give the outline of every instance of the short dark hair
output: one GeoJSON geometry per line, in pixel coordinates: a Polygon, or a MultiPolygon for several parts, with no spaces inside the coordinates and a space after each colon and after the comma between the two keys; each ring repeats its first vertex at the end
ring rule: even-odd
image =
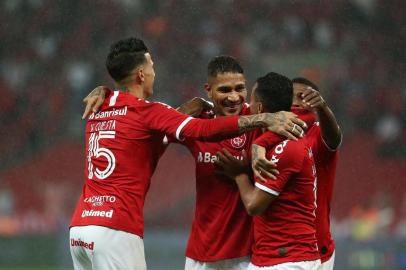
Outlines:
{"type": "Polygon", "coordinates": [[[293,95],[293,85],[292,81],[288,78],[284,76],[274,72],[270,72],[264,76],[257,79],[257,88],[255,93],[257,98],[263,105],[266,112],[290,111],[292,105],[293,95]]]}
{"type": "Polygon", "coordinates": [[[106,60],[106,67],[110,75],[114,80],[118,82],[124,79],[136,68],[145,62],[145,55],[148,51],[148,49],[142,40],[134,37],[130,37],[132,38],[123,39],[113,44],[110,48],[110,50],[106,60]]]}
{"type": "Polygon", "coordinates": [[[240,64],[234,57],[225,55],[221,55],[213,58],[208,64],[207,71],[208,69],[208,77],[215,77],[220,73],[225,73],[229,72],[234,73],[239,73],[244,74],[243,68],[242,68],[240,64]]]}
{"type": "Polygon", "coordinates": [[[297,83],[312,87],[314,90],[319,91],[319,89],[317,85],[311,81],[303,77],[295,77],[297,78],[293,78],[292,81],[293,83],[297,83]]]}

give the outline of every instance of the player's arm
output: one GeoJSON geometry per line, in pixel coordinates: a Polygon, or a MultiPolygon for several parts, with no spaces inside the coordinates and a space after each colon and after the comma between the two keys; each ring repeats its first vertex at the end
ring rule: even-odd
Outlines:
{"type": "Polygon", "coordinates": [[[204,138],[209,139],[213,138],[216,140],[235,137],[235,136],[257,128],[267,128],[278,134],[294,140],[301,137],[301,134],[306,125],[303,121],[299,119],[296,115],[290,112],[280,111],[282,112],[270,113],[265,113],[256,115],[244,116],[239,117],[235,116],[221,117],[207,120],[201,119],[193,119],[189,124],[184,126],[182,133],[182,136],[187,137],[204,138]],[[235,124],[235,120],[237,120],[237,125],[236,129],[231,128],[235,124]],[[299,128],[293,129],[293,125],[300,126],[299,128]]]}
{"type": "Polygon", "coordinates": [[[295,140],[302,137],[305,129],[307,128],[306,123],[300,119],[293,112],[279,111],[281,112],[269,113],[263,113],[255,115],[244,116],[240,116],[238,122],[238,126],[240,133],[246,132],[256,128],[266,128],[270,131],[283,136],[289,139],[295,140]]]}
{"type": "Polygon", "coordinates": [[[235,181],[239,189],[243,203],[249,215],[258,215],[264,212],[276,197],[275,195],[266,192],[254,186],[250,180],[247,170],[249,170],[249,166],[246,153],[243,150],[243,161],[239,160],[234,157],[225,149],[221,150],[223,151],[217,153],[218,157],[215,163],[217,167],[221,169],[221,173],[226,175],[235,181]]]}
{"type": "Polygon", "coordinates": [[[254,186],[253,186],[247,174],[241,174],[234,177],[240,192],[241,198],[246,209],[248,214],[252,216],[255,215],[259,215],[263,213],[269,206],[274,200],[277,196],[266,192],[254,186]]]}
{"type": "Polygon", "coordinates": [[[105,99],[106,94],[110,91],[111,91],[108,87],[104,86],[98,86],[89,93],[83,100],[83,101],[86,105],[84,112],[82,116],[82,120],[86,118],[90,112],[97,112],[103,103],[105,99]]]}
{"type": "Polygon", "coordinates": [[[320,125],[321,133],[323,139],[329,148],[334,150],[338,148],[341,143],[342,139],[342,135],[341,131],[334,114],[324,99],[319,92],[315,90],[310,87],[307,87],[302,94],[302,100],[305,105],[308,109],[313,110],[317,113],[320,125]]]}
{"type": "Polygon", "coordinates": [[[194,97],[194,98],[184,103],[177,108],[177,112],[178,111],[184,114],[194,117],[198,117],[203,111],[212,109],[213,105],[209,102],[202,98],[198,97],[194,97]]]}
{"type": "Polygon", "coordinates": [[[146,103],[145,105],[137,109],[142,118],[145,119],[145,124],[152,130],[156,130],[174,136],[179,140],[183,140],[184,138],[205,140],[212,141],[218,141],[228,138],[232,138],[240,134],[256,128],[267,127],[284,136],[295,139],[300,136],[302,128],[292,129],[293,125],[305,126],[304,122],[298,118],[295,114],[288,112],[266,113],[257,115],[247,116],[234,116],[220,117],[213,119],[200,119],[186,116],[171,108],[170,106],[159,103],[146,103]]]}
{"type": "Polygon", "coordinates": [[[276,180],[276,175],[280,173],[279,172],[276,167],[276,164],[266,158],[266,151],[265,147],[262,146],[257,144],[252,144],[252,150],[251,154],[252,158],[252,166],[251,166],[255,177],[261,181],[266,183],[267,179],[269,179],[276,180]]]}

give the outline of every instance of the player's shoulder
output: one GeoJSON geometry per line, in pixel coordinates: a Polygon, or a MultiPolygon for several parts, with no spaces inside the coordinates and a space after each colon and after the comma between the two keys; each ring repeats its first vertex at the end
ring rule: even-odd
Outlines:
{"type": "Polygon", "coordinates": [[[304,152],[303,150],[309,147],[308,144],[309,144],[307,139],[303,138],[296,141],[297,140],[292,140],[288,139],[284,140],[277,144],[273,147],[272,152],[277,155],[286,156],[294,158],[297,158],[301,156],[304,152]]]}

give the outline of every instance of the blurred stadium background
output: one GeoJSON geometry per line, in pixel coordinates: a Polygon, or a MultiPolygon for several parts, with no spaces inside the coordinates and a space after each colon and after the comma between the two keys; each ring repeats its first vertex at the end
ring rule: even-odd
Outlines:
{"type": "MultiPolygon", "coordinates": [[[[325,97],[335,112],[344,132],[344,136],[332,208],[333,232],[337,241],[336,270],[367,270],[406,269],[406,105],[406,11],[406,0],[332,0],[328,1],[226,0],[216,1],[190,0],[145,1],[137,0],[1,0],[0,5],[0,54],[0,117],[2,139],[0,143],[0,269],[72,269],[69,252],[68,227],[71,214],[82,186],[84,162],[82,99],[95,85],[112,84],[103,65],[110,44],[122,38],[135,35],[143,38],[151,49],[155,62],[157,77],[154,98],[175,106],[194,96],[204,96],[202,85],[205,81],[207,63],[211,57],[220,54],[230,54],[240,59],[245,69],[250,87],[257,76],[271,70],[291,76],[302,75],[319,84],[325,97]]],[[[194,208],[194,164],[186,150],[179,146],[171,146],[163,157],[153,180],[145,208],[146,224],[145,247],[149,269],[183,269],[185,244],[194,208]]]]}

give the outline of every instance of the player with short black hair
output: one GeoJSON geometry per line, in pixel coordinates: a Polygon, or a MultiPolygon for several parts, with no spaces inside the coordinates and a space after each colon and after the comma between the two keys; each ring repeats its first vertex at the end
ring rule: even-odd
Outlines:
{"type": "Polygon", "coordinates": [[[296,77],[292,79],[292,83],[295,84],[300,84],[308,86],[315,90],[319,92],[319,88],[316,84],[309,80],[303,77],[296,77]]]}
{"type": "Polygon", "coordinates": [[[293,95],[293,85],[291,80],[284,76],[274,72],[270,72],[264,76],[257,79],[256,83],[257,87],[256,86],[255,94],[256,100],[261,101],[256,105],[261,105],[265,107],[258,110],[260,111],[264,110],[269,112],[284,111],[289,111],[291,107],[293,95]]]}
{"type": "MultiPolygon", "coordinates": [[[[309,128],[306,130],[306,137],[309,141],[313,151],[317,175],[317,198],[316,221],[316,235],[321,262],[320,270],[333,270],[335,255],[335,243],[330,231],[330,206],[332,198],[338,159],[338,152],[342,139],[342,135],[336,119],[333,113],[321,95],[318,86],[314,83],[307,79],[298,77],[292,80],[294,92],[292,111],[305,121],[309,128]]],[[[262,147],[270,147],[268,138],[264,138],[256,140],[253,146],[253,158],[257,159],[264,158],[262,147]]]]}
{"type": "Polygon", "coordinates": [[[237,73],[244,74],[244,70],[240,64],[234,57],[226,55],[221,55],[213,58],[209,61],[207,69],[208,73],[208,78],[212,77],[216,77],[218,74],[230,72],[233,73],[237,73]]]}
{"type": "Polygon", "coordinates": [[[149,53],[148,49],[142,40],[132,37],[127,39],[118,41],[111,46],[106,61],[106,67],[110,75],[115,81],[119,82],[128,77],[134,69],[142,64],[146,62],[145,53],[149,53]]]}
{"type": "MultiPolygon", "coordinates": [[[[248,213],[254,216],[253,221],[254,237],[253,254],[248,269],[297,269],[310,270],[317,269],[320,263],[315,234],[316,182],[313,159],[310,145],[306,137],[297,141],[285,139],[270,132],[266,132],[259,139],[266,137],[268,144],[266,151],[266,157],[277,164],[278,174],[275,180],[270,180],[265,183],[255,177],[255,185],[250,181],[249,175],[235,170],[235,166],[231,165],[235,158],[226,151],[219,152],[219,164],[229,176],[235,180],[240,191],[242,200],[248,213]]],[[[292,83],[287,77],[274,73],[269,73],[257,80],[252,92],[250,107],[252,113],[270,112],[282,109],[290,109],[293,98],[293,90],[292,83]]]]}

